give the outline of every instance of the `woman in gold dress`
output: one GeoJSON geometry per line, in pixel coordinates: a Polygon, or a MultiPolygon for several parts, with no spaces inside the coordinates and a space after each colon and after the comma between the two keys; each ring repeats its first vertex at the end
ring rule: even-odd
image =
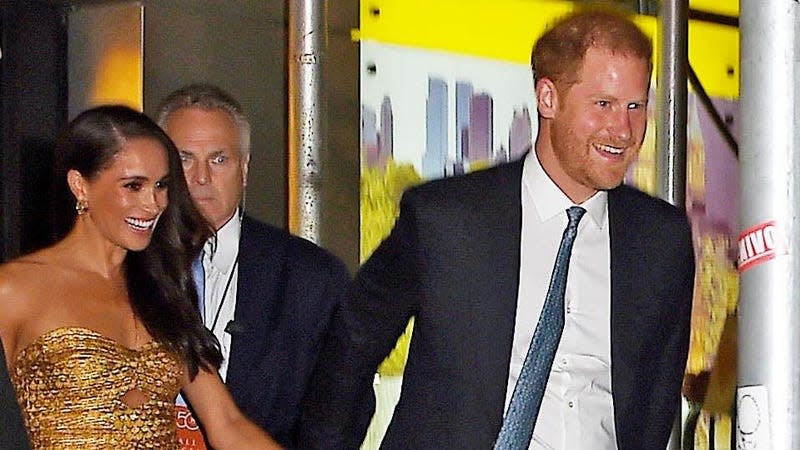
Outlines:
{"type": "Polygon", "coordinates": [[[61,190],[54,196],[55,244],[0,266],[0,333],[12,379],[33,449],[111,449],[179,449],[174,412],[175,395],[182,389],[204,426],[211,445],[218,449],[278,448],[277,444],[239,412],[217,374],[221,356],[215,337],[203,327],[196,309],[196,292],[191,275],[191,261],[211,232],[190,201],[177,149],[160,128],[144,115],[123,106],[103,106],[86,111],[73,120],[59,140],[56,151],[55,186],[61,190]]]}

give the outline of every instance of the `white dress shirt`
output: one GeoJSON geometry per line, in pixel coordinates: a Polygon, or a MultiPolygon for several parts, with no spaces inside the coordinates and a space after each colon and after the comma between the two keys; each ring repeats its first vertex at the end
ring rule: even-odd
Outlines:
{"type": "MultiPolygon", "coordinates": [[[[565,325],[535,427],[530,449],[616,449],[611,380],[610,337],[610,251],[606,192],[601,191],[580,205],[587,211],[580,223],[571,256],[565,296],[565,325]]],[[[533,150],[526,156],[522,179],[522,219],[520,277],[518,301],[506,401],[506,410],[525,358],[543,306],[561,238],[568,221],[566,210],[575,204],[547,177],[533,150]]]]}
{"type": "Polygon", "coordinates": [[[230,353],[231,335],[224,330],[229,322],[233,320],[236,303],[238,274],[238,254],[241,231],[241,220],[238,210],[231,219],[217,231],[216,236],[209,239],[204,248],[203,266],[205,275],[204,313],[203,320],[206,327],[211,330],[219,341],[223,358],[219,371],[221,378],[225,381],[230,353]]]}

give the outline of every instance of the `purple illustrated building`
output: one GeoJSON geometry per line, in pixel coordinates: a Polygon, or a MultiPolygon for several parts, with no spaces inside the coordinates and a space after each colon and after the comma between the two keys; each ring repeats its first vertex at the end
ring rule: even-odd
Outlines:
{"type": "Polygon", "coordinates": [[[377,119],[375,111],[368,107],[362,105],[361,110],[361,143],[362,161],[368,167],[372,168],[378,166],[378,142],[377,119]]]}
{"type": "Polygon", "coordinates": [[[518,159],[532,146],[532,135],[530,114],[527,106],[524,106],[521,111],[514,110],[509,132],[508,153],[506,161],[510,161],[518,159]]]}
{"type": "Polygon", "coordinates": [[[387,161],[393,154],[393,116],[391,100],[388,96],[384,96],[380,108],[380,133],[378,139],[378,148],[377,165],[380,167],[384,167],[387,161]]]}
{"type": "Polygon", "coordinates": [[[493,123],[493,99],[488,93],[479,93],[472,96],[470,102],[470,114],[468,136],[468,141],[465,149],[464,158],[470,162],[483,161],[492,159],[493,123]]]}

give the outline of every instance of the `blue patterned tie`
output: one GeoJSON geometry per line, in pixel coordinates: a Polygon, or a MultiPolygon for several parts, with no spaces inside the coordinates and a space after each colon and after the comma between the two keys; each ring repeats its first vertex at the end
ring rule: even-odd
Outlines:
{"type": "Polygon", "coordinates": [[[514,389],[506,416],[494,447],[495,450],[528,449],[551,368],[564,326],[564,300],[570,257],[579,222],[586,210],[580,207],[574,206],[567,210],[569,222],[564,232],[557,255],[544,305],[523,365],[514,389]]]}
{"type": "Polygon", "coordinates": [[[196,287],[198,298],[198,307],[201,317],[204,318],[204,290],[205,284],[204,269],[202,261],[205,252],[201,251],[197,259],[194,260],[192,266],[192,275],[196,287]]]}

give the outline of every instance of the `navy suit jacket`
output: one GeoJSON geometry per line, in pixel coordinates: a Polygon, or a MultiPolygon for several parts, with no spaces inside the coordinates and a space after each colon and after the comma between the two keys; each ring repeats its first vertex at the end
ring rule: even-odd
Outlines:
{"type": "MultiPolygon", "coordinates": [[[[490,449],[502,424],[519,284],[522,161],[471,174],[429,183],[408,191],[402,200],[401,213],[391,234],[362,267],[333,324],[303,410],[301,444],[302,448],[357,448],[365,432],[365,423],[357,419],[363,409],[373,408],[368,392],[375,368],[392,347],[410,315],[416,318],[399,402],[381,447],[391,449],[490,449]]],[[[687,354],[694,267],[690,230],[685,215],[672,206],[624,185],[609,191],[608,206],[611,253],[611,338],[612,384],[617,442],[620,449],[665,448],[679,402],[681,383],[687,354]]]]}
{"type": "Polygon", "coordinates": [[[292,432],[299,414],[299,403],[307,387],[325,333],[350,277],[343,263],[331,254],[312,243],[275,227],[261,223],[245,216],[243,220],[239,249],[239,269],[234,322],[227,327],[232,336],[226,384],[239,408],[253,421],[262,427],[284,446],[293,447],[292,432]]]}

